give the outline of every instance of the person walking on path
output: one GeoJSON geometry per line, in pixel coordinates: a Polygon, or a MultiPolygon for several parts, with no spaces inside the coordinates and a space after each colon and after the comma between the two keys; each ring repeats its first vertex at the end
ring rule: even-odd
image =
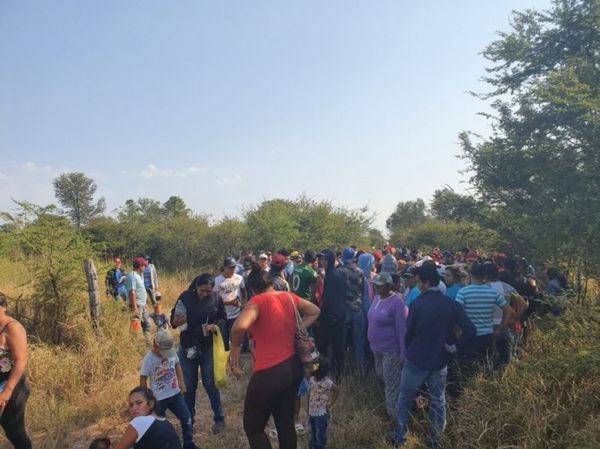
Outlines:
{"type": "Polygon", "coordinates": [[[188,289],[181,294],[171,315],[171,324],[174,328],[181,327],[180,342],[178,356],[182,369],[186,391],[184,397],[193,421],[196,414],[196,395],[199,379],[199,369],[203,386],[209,398],[213,414],[214,423],[211,431],[216,434],[224,430],[225,421],[220,392],[215,384],[213,370],[213,335],[218,327],[223,330],[227,318],[223,303],[217,296],[213,294],[214,278],[208,273],[203,273],[194,279],[188,289]]]}
{"type": "Polygon", "coordinates": [[[150,343],[151,320],[146,306],[147,300],[147,293],[142,276],[145,266],[145,261],[142,257],[134,259],[133,264],[133,270],[128,273],[126,282],[128,293],[128,304],[131,310],[133,317],[139,319],[147,342],[150,343]]]}
{"type": "Polygon", "coordinates": [[[271,444],[265,430],[269,417],[273,415],[278,437],[280,449],[297,449],[297,440],[294,425],[294,408],[296,396],[303,372],[300,361],[295,352],[296,308],[302,317],[302,323],[305,328],[310,327],[319,315],[319,307],[289,292],[280,292],[273,290],[273,278],[256,264],[248,278],[249,287],[255,295],[248,303],[233,327],[230,360],[231,369],[235,375],[242,375],[239,365],[240,347],[245,332],[250,332],[254,350],[254,359],[253,372],[248,385],[244,405],[243,419],[244,427],[251,449],[271,449],[271,444]]]}
{"type": "Polygon", "coordinates": [[[30,390],[25,374],[28,355],[26,331],[21,323],[7,314],[8,301],[6,295],[0,291],[0,424],[3,428],[8,439],[15,449],[31,449],[32,445],[25,428],[25,410],[30,390]]]}
{"type": "Polygon", "coordinates": [[[157,400],[156,409],[157,416],[164,417],[168,408],[180,421],[183,439],[183,449],[197,449],[193,441],[193,424],[191,415],[182,395],[185,391],[185,385],[179,360],[174,347],[174,341],[170,331],[162,329],[157,332],[155,336],[152,350],[145,355],[140,372],[140,385],[147,388],[150,379],[151,388],[157,400]]]}

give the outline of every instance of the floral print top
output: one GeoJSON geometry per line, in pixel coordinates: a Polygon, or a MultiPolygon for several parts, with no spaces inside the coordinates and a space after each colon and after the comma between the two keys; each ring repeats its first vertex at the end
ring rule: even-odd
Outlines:
{"type": "Polygon", "coordinates": [[[332,396],[333,381],[327,377],[320,380],[316,379],[314,376],[309,378],[309,416],[323,416],[327,414],[332,396]]]}

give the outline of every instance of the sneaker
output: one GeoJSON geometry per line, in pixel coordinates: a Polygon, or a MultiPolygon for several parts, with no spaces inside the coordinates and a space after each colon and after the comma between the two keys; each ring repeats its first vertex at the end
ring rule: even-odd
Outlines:
{"type": "Polygon", "coordinates": [[[304,435],[306,432],[304,427],[302,423],[296,423],[295,426],[295,430],[297,435],[304,435]]]}
{"type": "Polygon", "coordinates": [[[225,424],[224,426],[224,421],[217,421],[213,424],[212,429],[212,433],[215,434],[219,434],[223,432],[224,430],[225,424]]]}
{"type": "Polygon", "coordinates": [[[276,428],[271,428],[269,432],[269,437],[274,440],[278,438],[278,434],[276,428]]]}

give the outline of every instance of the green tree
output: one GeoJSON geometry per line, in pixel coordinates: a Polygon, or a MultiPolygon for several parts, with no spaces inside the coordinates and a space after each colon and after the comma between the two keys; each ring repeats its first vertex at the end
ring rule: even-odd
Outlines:
{"type": "Polygon", "coordinates": [[[97,189],[97,184],[83,173],[79,172],[63,173],[53,180],[53,184],[56,198],[64,209],[65,213],[78,228],[87,223],[90,219],[98,216],[102,214],[106,207],[104,198],[100,198],[97,202],[94,202],[94,195],[97,189]]]}
{"type": "Polygon", "coordinates": [[[493,90],[481,98],[493,101],[494,115],[489,115],[493,131],[488,138],[476,138],[468,133],[461,133],[462,148],[472,174],[471,180],[481,198],[492,205],[502,216],[499,231],[508,237],[517,230],[522,235],[524,247],[541,259],[560,253],[589,275],[592,268],[600,266],[599,238],[600,232],[600,161],[598,147],[600,140],[600,16],[600,3],[596,0],[556,0],[548,12],[529,11],[514,14],[511,32],[500,33],[500,38],[485,49],[484,55],[491,63],[486,80],[493,90]]]}
{"type": "Polygon", "coordinates": [[[183,216],[188,216],[190,213],[190,209],[188,209],[183,199],[178,196],[171,196],[162,206],[163,211],[163,215],[168,219],[183,216]]]}
{"type": "Polygon", "coordinates": [[[413,201],[399,202],[397,205],[395,210],[386,221],[386,225],[388,229],[391,232],[398,228],[408,228],[423,222],[427,219],[427,207],[425,203],[422,199],[419,198],[413,201]]]}
{"type": "Polygon", "coordinates": [[[432,217],[439,220],[450,221],[473,220],[478,214],[483,205],[479,204],[472,196],[459,194],[449,187],[435,191],[430,205],[430,209],[432,217]]]}

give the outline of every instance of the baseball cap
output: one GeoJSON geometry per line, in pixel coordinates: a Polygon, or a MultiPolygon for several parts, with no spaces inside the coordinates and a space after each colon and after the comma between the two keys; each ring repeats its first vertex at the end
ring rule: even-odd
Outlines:
{"type": "Polygon", "coordinates": [[[236,267],[237,265],[237,264],[236,260],[232,257],[226,257],[222,266],[227,268],[236,267]]]}
{"type": "Polygon", "coordinates": [[[263,253],[262,252],[259,256],[259,259],[262,259],[267,260],[268,258],[267,254],[263,253]]]}
{"type": "Polygon", "coordinates": [[[342,253],[342,262],[345,263],[350,263],[354,261],[355,254],[355,250],[354,249],[350,247],[345,247],[342,253]]]}
{"type": "Polygon", "coordinates": [[[416,275],[416,267],[415,267],[412,265],[407,265],[405,268],[403,274],[402,272],[402,277],[412,277],[416,275]]]}
{"type": "Polygon", "coordinates": [[[380,286],[388,284],[393,284],[393,280],[390,273],[384,272],[379,274],[373,279],[372,284],[380,286]]]}
{"type": "Polygon", "coordinates": [[[161,356],[165,358],[169,358],[176,357],[176,351],[174,348],[174,340],[172,335],[169,331],[165,330],[160,330],[156,333],[154,341],[156,345],[159,349],[161,356]]]}
{"type": "Polygon", "coordinates": [[[278,253],[273,256],[271,263],[271,268],[276,270],[280,270],[284,268],[287,264],[287,261],[284,255],[278,253]]]}
{"type": "Polygon", "coordinates": [[[292,251],[290,254],[290,259],[294,260],[295,259],[300,259],[301,257],[299,251],[292,251]]]}

